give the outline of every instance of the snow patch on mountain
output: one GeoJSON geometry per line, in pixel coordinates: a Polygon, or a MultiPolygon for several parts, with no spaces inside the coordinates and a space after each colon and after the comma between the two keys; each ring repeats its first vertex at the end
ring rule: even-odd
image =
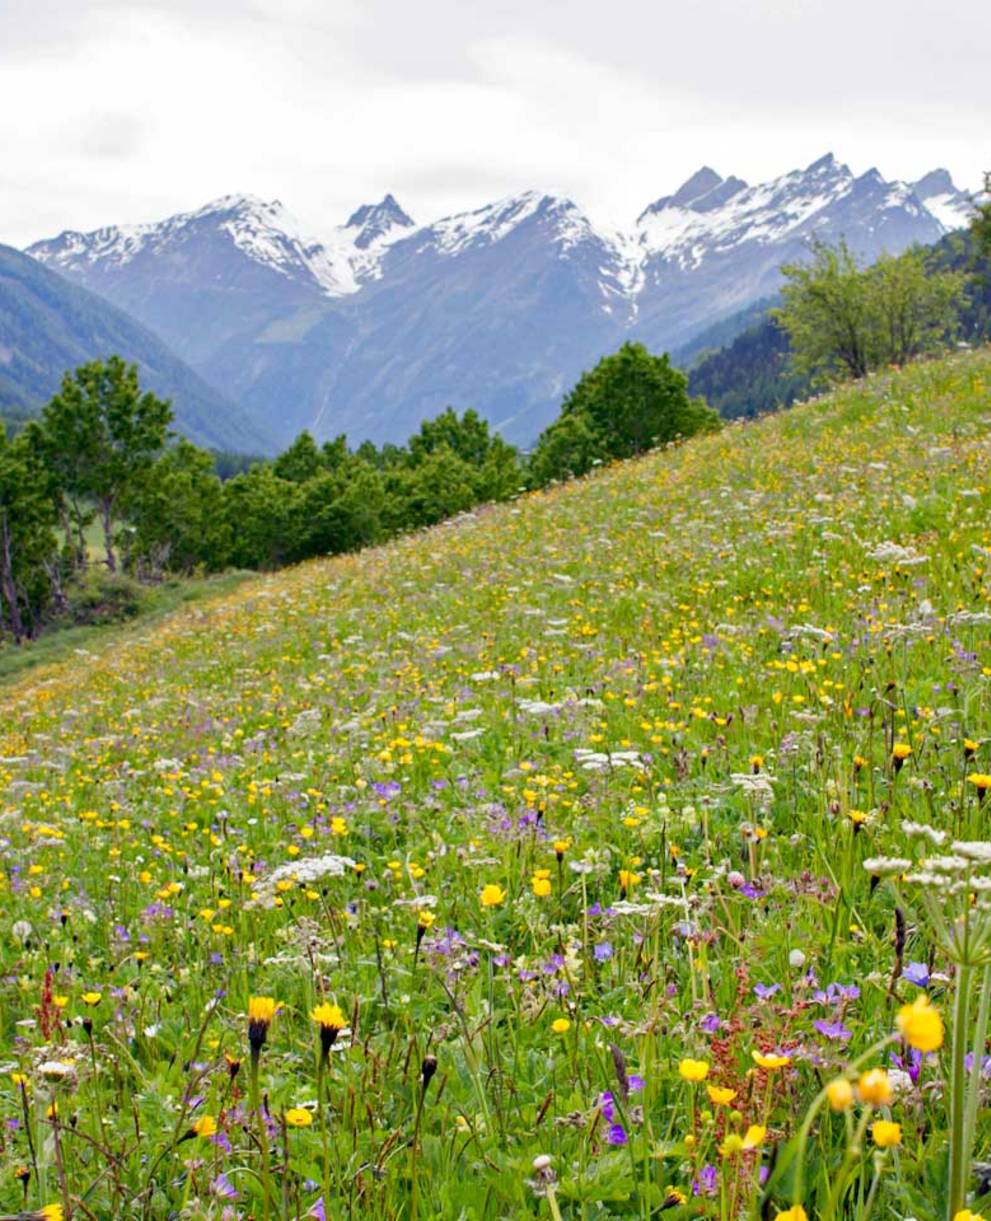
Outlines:
{"type": "Polygon", "coordinates": [[[267,201],[245,194],[223,196],[194,211],[177,214],[160,222],[114,226],[87,233],[68,231],[56,238],[30,246],[28,252],[54,268],[67,269],[84,264],[121,268],[144,254],[163,253],[187,243],[194,235],[209,231],[226,236],[244,256],[289,278],[310,278],[325,295],[335,297],[356,293],[368,280],[378,277],[384,251],[415,225],[390,194],[380,204],[361,207],[345,225],[333,228],[322,238],[309,233],[279,200],[267,201]]]}

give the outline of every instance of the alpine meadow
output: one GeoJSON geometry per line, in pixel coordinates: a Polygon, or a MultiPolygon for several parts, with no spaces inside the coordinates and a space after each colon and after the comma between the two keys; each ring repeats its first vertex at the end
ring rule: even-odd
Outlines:
{"type": "Polygon", "coordinates": [[[991,355],[984,349],[879,374],[795,409],[687,442],[375,548],[250,579],[224,598],[120,631],[112,646],[30,674],[3,691],[0,744],[5,866],[3,1008],[8,1044],[3,1196],[7,1205],[94,1216],[650,1217],[971,1217],[972,1151],[984,1147],[991,929],[985,799],[989,787],[991,355]]]}

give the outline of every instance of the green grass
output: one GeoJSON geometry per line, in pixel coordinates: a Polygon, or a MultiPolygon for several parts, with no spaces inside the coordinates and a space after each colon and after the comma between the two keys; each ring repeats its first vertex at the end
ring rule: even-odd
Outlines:
{"type": "Polygon", "coordinates": [[[178,609],[228,594],[253,577],[253,573],[234,571],[200,578],[169,578],[159,584],[142,587],[142,609],[136,618],[125,625],[119,623],[73,626],[54,625],[37,639],[18,646],[9,641],[0,645],[0,686],[37,668],[64,662],[81,653],[100,655],[112,653],[125,644],[131,636],[140,636],[178,609]]]}
{"type": "Polygon", "coordinates": [[[108,637],[100,653],[21,675],[0,694],[0,810],[5,887],[0,894],[0,1025],[11,1082],[1,1094],[0,1208],[23,1206],[17,1167],[28,1166],[26,1207],[59,1203],[83,1217],[306,1217],[322,1196],[328,1216],[391,1218],[826,1218],[942,1221],[970,1190],[968,1148],[983,1157],[991,1127],[963,1053],[985,1047],[988,923],[983,789],[991,751],[991,352],[981,351],[875,378],[830,397],[373,550],[244,581],[235,590],[108,637]],[[822,1086],[874,1067],[892,1074],[856,1087],[849,1110],[830,1110],[822,1086]],[[247,1020],[250,998],[275,998],[276,1013],[252,1062],[247,1020]],[[322,1065],[315,1005],[339,1005],[344,1024],[322,1065]],[[915,1009],[903,1040],[897,1016],[920,996],[936,1010],[915,1009]]]}

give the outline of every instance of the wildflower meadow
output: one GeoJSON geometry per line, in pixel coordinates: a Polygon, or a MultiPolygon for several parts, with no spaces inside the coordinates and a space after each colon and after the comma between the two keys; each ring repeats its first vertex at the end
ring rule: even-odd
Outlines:
{"type": "Polygon", "coordinates": [[[706,436],[373,549],[250,579],[217,601],[186,609],[0,689],[0,1021],[0,1211],[44,1218],[669,1218],[965,1221],[990,1214],[988,1025],[991,994],[991,354],[985,350],[880,375],[782,414],[706,436]]]}

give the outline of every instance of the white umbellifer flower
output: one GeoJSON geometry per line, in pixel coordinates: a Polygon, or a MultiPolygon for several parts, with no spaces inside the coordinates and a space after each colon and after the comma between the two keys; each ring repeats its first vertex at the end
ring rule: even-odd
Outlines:
{"type": "Polygon", "coordinates": [[[909,859],[901,858],[877,857],[875,858],[868,858],[863,861],[863,868],[870,873],[882,876],[901,874],[912,867],[913,862],[909,859]]]}
{"type": "Polygon", "coordinates": [[[927,858],[921,863],[925,869],[944,874],[958,874],[964,872],[967,867],[967,861],[960,855],[948,855],[937,857],[927,858]]]}
{"type": "Polygon", "coordinates": [[[932,889],[946,889],[952,886],[951,880],[944,875],[922,870],[906,876],[905,881],[908,883],[932,889]]]}
{"type": "Polygon", "coordinates": [[[355,862],[350,858],[333,854],[326,854],[319,857],[303,858],[297,859],[279,866],[270,874],[259,882],[255,892],[256,896],[255,900],[249,902],[246,906],[270,907],[274,905],[276,890],[278,883],[285,880],[303,884],[310,884],[326,877],[340,877],[354,868],[355,862]]]}
{"type": "Polygon", "coordinates": [[[544,701],[521,699],[517,705],[520,711],[532,715],[540,716],[559,711],[562,705],[555,703],[549,703],[544,701]]]}
{"type": "Polygon", "coordinates": [[[749,773],[732,773],[730,779],[739,787],[748,793],[762,797],[769,798],[773,797],[773,787],[774,777],[764,772],[755,774],[749,773]]]}
{"type": "Polygon", "coordinates": [[[952,850],[968,860],[983,863],[991,863],[991,843],[984,841],[953,841],[952,850]]]}
{"type": "Polygon", "coordinates": [[[880,562],[903,566],[913,566],[928,563],[928,556],[918,554],[911,548],[902,546],[890,541],[884,541],[867,552],[867,558],[880,562]]]}
{"type": "Polygon", "coordinates": [[[949,837],[946,832],[937,830],[927,824],[922,824],[907,820],[902,820],[901,829],[906,835],[923,837],[929,839],[934,846],[941,847],[949,837]]]}
{"type": "Polygon", "coordinates": [[[321,722],[321,714],[319,709],[304,709],[297,714],[289,727],[288,734],[289,738],[308,738],[319,730],[321,722]]]}

